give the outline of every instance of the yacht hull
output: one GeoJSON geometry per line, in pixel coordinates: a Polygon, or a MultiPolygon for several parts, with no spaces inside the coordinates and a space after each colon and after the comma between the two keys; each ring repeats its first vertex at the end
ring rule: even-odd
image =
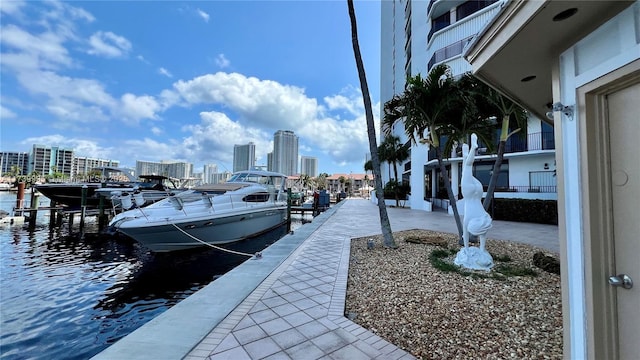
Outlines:
{"type": "MultiPolygon", "coordinates": [[[[206,246],[208,244],[215,245],[231,243],[259,235],[283,224],[287,221],[287,206],[265,208],[229,214],[220,214],[210,217],[201,217],[197,219],[181,219],[177,217],[156,221],[148,221],[139,224],[135,222],[124,219],[114,225],[118,231],[132,238],[152,251],[157,252],[168,252],[206,246]]],[[[144,209],[137,210],[144,213],[144,209]]]]}

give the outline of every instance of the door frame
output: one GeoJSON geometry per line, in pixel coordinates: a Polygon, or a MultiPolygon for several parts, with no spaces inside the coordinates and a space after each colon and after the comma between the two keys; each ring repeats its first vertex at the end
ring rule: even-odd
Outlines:
{"type": "Polygon", "coordinates": [[[590,359],[618,359],[618,338],[626,336],[617,332],[616,301],[616,289],[608,284],[608,276],[616,272],[614,254],[611,179],[611,171],[609,161],[609,122],[607,108],[607,95],[633,85],[640,83],[640,60],[636,60],[605,75],[579,87],[576,94],[577,107],[583,115],[577,118],[581,158],[580,163],[582,183],[580,189],[583,200],[582,224],[583,222],[585,294],[586,292],[587,352],[590,359]]]}

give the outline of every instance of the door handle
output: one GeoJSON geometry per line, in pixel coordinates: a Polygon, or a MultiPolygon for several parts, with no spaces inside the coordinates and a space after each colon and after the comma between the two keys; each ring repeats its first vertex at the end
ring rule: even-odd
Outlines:
{"type": "Polygon", "coordinates": [[[627,275],[625,274],[620,274],[616,276],[610,276],[608,280],[610,285],[614,286],[615,287],[622,287],[625,289],[631,289],[633,286],[633,282],[631,278],[627,275]]]}

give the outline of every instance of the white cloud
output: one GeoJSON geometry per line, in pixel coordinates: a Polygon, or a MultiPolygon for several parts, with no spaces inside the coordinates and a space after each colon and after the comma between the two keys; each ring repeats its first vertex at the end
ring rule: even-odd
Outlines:
{"type": "Polygon", "coordinates": [[[140,61],[147,64],[150,64],[150,62],[145,59],[142,55],[137,55],[136,58],[140,61]]]}
{"type": "Polygon", "coordinates": [[[270,151],[272,146],[270,143],[272,134],[256,128],[243,126],[238,122],[231,120],[226,114],[219,112],[212,111],[210,112],[201,112],[200,115],[201,120],[200,124],[190,125],[184,126],[182,130],[191,134],[184,139],[182,146],[183,151],[182,157],[199,160],[205,162],[221,161],[228,163],[232,161],[233,153],[231,150],[235,144],[245,144],[253,141],[256,145],[256,157],[266,157],[266,153],[270,151]]]}
{"type": "MultiPolygon", "coordinates": [[[[261,80],[235,73],[219,73],[200,76],[188,81],[179,81],[174,84],[174,89],[187,104],[217,104],[222,105],[233,113],[237,114],[246,128],[242,130],[238,129],[239,123],[230,123],[219,120],[217,134],[224,133],[230,140],[237,132],[258,128],[262,128],[269,132],[266,138],[272,138],[274,131],[281,129],[293,129],[305,143],[331,156],[336,163],[361,161],[369,148],[366,122],[360,94],[355,88],[343,89],[342,94],[325,97],[329,109],[339,111],[348,110],[343,120],[338,115],[325,114],[326,109],[314,99],[306,96],[303,89],[267,80],[261,80]],[[220,128],[220,124],[226,123],[228,127],[220,128]]],[[[206,142],[207,138],[194,137],[206,142]]],[[[229,153],[229,146],[224,149],[229,153]]],[[[216,137],[214,132],[210,137],[216,137]]],[[[376,124],[380,122],[375,118],[376,124]]]]}
{"type": "Polygon", "coordinates": [[[196,11],[197,11],[198,16],[199,16],[206,22],[208,22],[210,18],[210,15],[202,10],[198,8],[196,11]]]}
{"type": "Polygon", "coordinates": [[[64,148],[74,149],[74,153],[78,156],[83,156],[104,159],[113,159],[114,148],[102,147],[98,146],[96,141],[84,139],[70,138],[68,136],[57,134],[44,136],[27,138],[20,143],[31,147],[34,144],[46,144],[52,146],[56,146],[64,148]]]}
{"type": "Polygon", "coordinates": [[[104,56],[112,58],[125,56],[131,49],[132,45],[126,38],[117,35],[111,32],[104,32],[100,31],[90,36],[89,43],[91,47],[87,52],[92,55],[104,56]]]}
{"type": "Polygon", "coordinates": [[[161,135],[163,132],[163,130],[159,128],[154,126],[155,127],[151,127],[151,132],[155,135],[161,135]]]}
{"type": "Polygon", "coordinates": [[[315,117],[319,107],[315,99],[309,98],[304,94],[304,89],[293,86],[283,85],[277,82],[268,80],[261,80],[254,77],[247,77],[241,74],[220,72],[201,76],[188,81],[180,80],[173,85],[175,91],[189,104],[218,104],[223,105],[238,113],[241,119],[247,122],[251,126],[263,126],[275,130],[283,128],[296,128],[315,117]]]}
{"type": "Polygon", "coordinates": [[[229,66],[230,65],[230,61],[226,58],[224,54],[218,54],[218,55],[215,60],[216,64],[221,68],[225,68],[229,66]]]}
{"type": "Polygon", "coordinates": [[[341,94],[337,95],[330,96],[324,97],[324,101],[327,105],[329,110],[345,110],[352,115],[358,115],[364,113],[364,106],[361,91],[351,87],[347,87],[341,91],[341,94]]]}
{"type": "Polygon", "coordinates": [[[169,78],[172,78],[173,76],[168,70],[163,67],[160,67],[158,70],[158,71],[160,74],[165,76],[169,78]]]}
{"type": "Polygon", "coordinates": [[[0,1],[0,13],[3,13],[9,15],[16,16],[20,14],[20,12],[21,8],[25,5],[25,1],[17,0],[8,1],[4,0],[6,1],[0,1]]]}
{"type": "Polygon", "coordinates": [[[12,52],[3,53],[0,61],[5,64],[17,69],[34,68],[55,69],[63,66],[67,67],[72,64],[72,60],[63,44],[64,38],[56,34],[50,32],[34,35],[14,25],[8,25],[0,28],[3,37],[0,37],[0,42],[4,45],[15,50],[12,52]]]}
{"type": "Polygon", "coordinates": [[[156,119],[157,117],[156,113],[160,108],[160,106],[154,97],[146,95],[138,96],[128,93],[121,96],[121,106],[119,111],[125,119],[136,121],[143,119],[156,119]]]}
{"type": "Polygon", "coordinates": [[[14,118],[18,116],[12,111],[4,106],[0,105],[0,119],[5,119],[14,118]]]}

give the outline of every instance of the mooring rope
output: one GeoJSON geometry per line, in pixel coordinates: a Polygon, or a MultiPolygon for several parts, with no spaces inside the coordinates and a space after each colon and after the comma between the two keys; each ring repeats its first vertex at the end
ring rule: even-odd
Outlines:
{"type": "Polygon", "coordinates": [[[219,247],[201,240],[193,236],[177,226],[176,224],[172,223],[171,225],[184,234],[197,241],[203,244],[218,250],[235,254],[240,255],[251,257],[261,258],[262,255],[261,252],[257,252],[254,254],[245,253],[219,247]]]}

